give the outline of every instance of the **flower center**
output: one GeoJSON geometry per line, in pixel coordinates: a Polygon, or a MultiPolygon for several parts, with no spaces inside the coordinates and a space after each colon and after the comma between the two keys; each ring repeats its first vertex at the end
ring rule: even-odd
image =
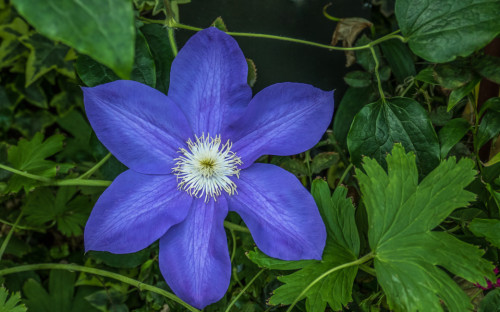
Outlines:
{"type": "Polygon", "coordinates": [[[222,189],[232,196],[236,191],[236,185],[229,177],[234,176],[239,177],[239,172],[238,165],[242,164],[241,160],[235,153],[231,151],[232,144],[229,140],[222,146],[220,136],[211,137],[207,134],[200,137],[195,136],[194,142],[190,139],[187,141],[188,149],[180,148],[178,152],[182,155],[175,159],[176,165],[171,171],[177,176],[178,188],[185,191],[192,196],[199,198],[203,196],[207,202],[211,196],[215,201],[217,196],[221,195],[222,189]]]}

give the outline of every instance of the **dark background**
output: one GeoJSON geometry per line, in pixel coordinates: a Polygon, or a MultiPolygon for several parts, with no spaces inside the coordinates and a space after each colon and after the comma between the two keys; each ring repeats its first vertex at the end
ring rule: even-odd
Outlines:
{"type": "MultiPolygon", "coordinates": [[[[326,0],[193,0],[188,4],[179,5],[180,23],[204,28],[209,26],[218,16],[222,17],[229,31],[261,33],[291,37],[326,44],[330,43],[336,23],[323,16],[322,11],[323,7],[332,1],[326,0]]],[[[253,89],[254,93],[272,84],[280,82],[298,82],[311,84],[324,90],[336,90],[335,99],[338,104],[346,88],[343,77],[347,71],[352,70],[345,67],[345,56],[343,52],[324,49],[295,43],[259,38],[235,37],[247,58],[254,60],[257,68],[257,81],[253,89]]],[[[336,17],[363,17],[369,19],[371,6],[363,4],[363,0],[335,0],[328,9],[328,13],[336,17]]],[[[176,33],[180,48],[190,36],[194,33],[186,30],[177,30],[176,33]]]]}

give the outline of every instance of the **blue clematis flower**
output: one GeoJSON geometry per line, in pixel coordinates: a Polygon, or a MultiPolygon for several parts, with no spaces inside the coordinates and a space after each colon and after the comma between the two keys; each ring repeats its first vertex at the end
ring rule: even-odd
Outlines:
{"type": "Polygon", "coordinates": [[[90,88],[83,88],[86,113],[97,136],[113,155],[130,169],[118,176],[99,198],[86,225],[84,237],[86,250],[106,251],[119,254],[137,252],[159,239],[159,264],[166,281],[176,295],[199,309],[222,298],[230,283],[231,265],[223,222],[229,210],[238,213],[250,230],[256,244],[266,255],[286,260],[321,259],[326,237],[326,230],[312,196],[292,174],[276,166],[253,162],[262,155],[293,155],[312,148],[319,140],[331,121],[333,110],[333,92],[326,92],[306,84],[294,83],[279,83],[262,90],[252,99],[251,89],[247,84],[247,65],[244,55],[232,37],[214,28],[209,28],[194,35],[179,52],[172,65],[168,96],[152,88],[134,81],[117,81],[90,88]]]}

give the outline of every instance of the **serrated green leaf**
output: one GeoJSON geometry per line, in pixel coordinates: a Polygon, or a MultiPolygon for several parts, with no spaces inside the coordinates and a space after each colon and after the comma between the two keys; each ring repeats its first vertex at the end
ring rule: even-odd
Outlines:
{"type": "Polygon", "coordinates": [[[0,26],[0,37],[2,40],[0,43],[0,69],[6,67],[12,66],[20,57],[22,57],[26,48],[22,45],[18,39],[22,36],[27,34],[29,28],[27,24],[20,18],[16,17],[11,23],[0,26]]]}
{"type": "Polygon", "coordinates": [[[359,88],[365,87],[369,86],[372,82],[372,76],[370,73],[362,71],[353,71],[348,73],[344,76],[344,80],[349,86],[359,88]]]}
{"type": "Polygon", "coordinates": [[[88,198],[81,196],[75,196],[77,192],[75,187],[65,187],[59,189],[55,195],[47,189],[39,188],[29,195],[28,200],[24,208],[27,222],[35,226],[51,226],[55,223],[59,231],[66,236],[76,236],[82,234],[82,230],[89,216],[91,208],[91,203],[88,198]]]}
{"type": "Polygon", "coordinates": [[[310,260],[288,261],[274,258],[270,257],[263,253],[259,249],[255,248],[247,253],[247,257],[253,262],[262,268],[266,268],[274,270],[294,270],[302,268],[316,262],[316,260],[310,260]]]}
{"type": "Polygon", "coordinates": [[[377,99],[377,95],[371,87],[361,88],[357,88],[349,87],[343,97],[338,106],[336,106],[336,111],[333,124],[333,133],[336,139],[343,147],[347,147],[347,136],[353,120],[356,114],[366,105],[377,99]]]}
{"type": "Polygon", "coordinates": [[[397,0],[395,8],[395,13],[403,35],[407,38],[411,50],[420,57],[432,62],[441,63],[454,60],[458,56],[467,56],[486,45],[500,33],[500,19],[497,18],[500,11],[500,2],[488,0],[470,0],[466,1],[444,0],[397,0]]]}
{"type": "Polygon", "coordinates": [[[26,80],[25,87],[27,87],[51,70],[55,70],[60,73],[72,79],[76,77],[74,69],[73,62],[66,59],[69,52],[70,48],[64,45],[52,41],[37,33],[20,38],[20,40],[30,51],[26,65],[26,80]]]}
{"type": "Polygon", "coordinates": [[[439,132],[440,149],[441,159],[445,158],[453,146],[455,146],[465,135],[471,129],[471,125],[464,119],[460,118],[456,118],[446,123],[445,125],[439,132]]]}
{"type": "Polygon", "coordinates": [[[347,138],[347,144],[352,159],[355,164],[360,164],[362,156],[374,157],[379,163],[385,165],[385,155],[390,152],[393,147],[394,143],[402,143],[407,150],[416,152],[419,174],[425,174],[429,172],[439,164],[440,156],[438,138],[426,112],[419,103],[409,98],[396,97],[386,100],[385,104],[382,99],[366,106],[358,113],[354,119],[347,138]]]}
{"type": "MultiPolygon", "coordinates": [[[[42,133],[37,133],[30,141],[23,139],[19,141],[17,146],[10,147],[8,151],[8,160],[12,165],[16,169],[47,178],[51,178],[55,176],[58,170],[58,164],[52,161],[45,159],[62,150],[62,144],[64,137],[61,135],[54,135],[48,138],[44,142],[42,133]]],[[[37,184],[37,181],[18,175],[13,175],[10,179],[8,185],[8,191],[17,192],[23,187],[27,193],[31,188],[37,184]]]]}
{"type": "Polygon", "coordinates": [[[19,293],[14,293],[9,296],[8,290],[1,286],[0,291],[0,312],[23,312],[27,311],[27,309],[25,305],[21,303],[21,297],[19,293]]]}
{"type": "Polygon", "coordinates": [[[477,77],[474,77],[470,82],[463,86],[456,89],[451,92],[448,100],[447,111],[449,111],[458,104],[458,102],[472,92],[481,79],[477,77]]]}
{"type": "Polygon", "coordinates": [[[347,198],[347,188],[341,186],[336,188],[331,196],[330,189],[327,182],[320,180],[314,180],[311,187],[311,192],[315,200],[324,221],[327,226],[327,231],[333,242],[352,252],[355,256],[359,256],[360,241],[355,220],[355,209],[350,198],[347,198]]]}
{"type": "Polygon", "coordinates": [[[110,0],[103,2],[99,0],[87,0],[83,2],[75,0],[48,0],[44,1],[18,0],[13,0],[12,3],[21,15],[27,19],[41,34],[53,40],[62,42],[82,53],[90,56],[100,62],[113,69],[115,73],[123,79],[128,79],[132,70],[134,55],[134,20],[132,4],[127,0],[110,0]]]}
{"type": "Polygon", "coordinates": [[[483,77],[500,85],[500,58],[494,56],[488,55],[484,55],[479,58],[474,58],[473,63],[474,69],[483,77]]]}
{"type": "MultiPolygon", "coordinates": [[[[317,261],[292,274],[277,278],[285,284],[275,290],[273,295],[270,299],[270,303],[274,305],[279,304],[291,304],[300,293],[311,283],[322,274],[331,269],[337,266],[356,260],[352,252],[336,244],[327,242],[323,256],[323,261],[317,261]]],[[[352,266],[336,271],[328,275],[319,282],[310,288],[308,292],[305,294],[307,311],[313,311],[320,312],[324,311],[327,304],[334,310],[340,310],[352,300],[352,291],[354,279],[356,275],[358,266],[352,266]]]]}
{"type": "Polygon", "coordinates": [[[479,219],[475,218],[477,219],[473,219],[469,226],[469,228],[474,235],[486,238],[490,243],[500,249],[500,220],[494,219],[479,219]]]}
{"type": "Polygon", "coordinates": [[[404,83],[407,77],[411,77],[416,75],[416,70],[412,55],[410,51],[407,46],[399,40],[389,40],[381,43],[380,46],[384,55],[396,79],[400,83],[404,83]]]}
{"type": "Polygon", "coordinates": [[[157,24],[147,24],[140,28],[146,39],[156,66],[156,89],[157,89],[167,95],[170,79],[170,70],[172,62],[175,56],[174,56],[168,37],[168,32],[166,28],[157,24]]]}
{"type": "Polygon", "coordinates": [[[473,161],[469,159],[461,159],[458,163],[452,158],[443,162],[418,184],[418,174],[414,153],[406,154],[401,144],[395,144],[391,155],[386,156],[387,172],[373,159],[365,158],[363,168],[356,171],[368,216],[369,228],[368,235],[370,247],[375,254],[374,262],[377,278],[385,293],[390,308],[395,311],[443,311],[440,299],[445,303],[450,311],[466,311],[472,308],[469,298],[451,278],[439,266],[474,283],[485,285],[484,277],[492,277],[493,265],[480,257],[484,252],[476,247],[461,241],[447,233],[431,231],[445,219],[454,209],[465,206],[475,198],[474,194],[463,189],[474,179],[473,161]]]}
{"type": "MultiPolygon", "coordinates": [[[[156,73],[155,64],[145,37],[138,31],[136,36],[134,64],[130,79],[146,84],[154,88],[156,84],[156,73]]],[[[106,83],[120,79],[119,76],[114,73],[113,70],[85,55],[80,55],[76,62],[76,69],[80,78],[87,86],[92,87],[101,84],[106,83]]]]}
{"type": "Polygon", "coordinates": [[[491,291],[482,299],[482,300],[479,306],[478,312],[500,312],[500,289],[496,289],[491,291]]]}

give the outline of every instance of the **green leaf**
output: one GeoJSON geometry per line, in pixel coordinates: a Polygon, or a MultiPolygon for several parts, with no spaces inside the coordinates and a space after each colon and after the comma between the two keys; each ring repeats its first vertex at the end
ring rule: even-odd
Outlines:
{"type": "Polygon", "coordinates": [[[500,2],[488,0],[471,0],[467,1],[445,0],[421,0],[417,1],[407,0],[397,0],[395,8],[395,13],[403,35],[407,38],[409,46],[414,53],[430,62],[442,63],[454,60],[458,56],[467,56],[483,47],[496,37],[500,32],[500,20],[497,15],[500,10],[500,2]]]}
{"type": "Polygon", "coordinates": [[[477,151],[485,144],[500,133],[500,111],[492,109],[487,111],[483,116],[477,132],[476,143],[475,147],[477,151]]]}
{"type": "Polygon", "coordinates": [[[442,64],[437,64],[434,69],[435,77],[438,83],[446,88],[451,89],[456,89],[461,87],[465,85],[473,79],[474,75],[471,69],[463,66],[462,62],[454,62],[450,63],[442,64]]]}
{"type": "Polygon", "coordinates": [[[353,120],[355,116],[366,104],[371,103],[377,98],[378,94],[374,92],[371,87],[361,88],[357,88],[349,87],[345,93],[340,103],[336,108],[333,125],[333,133],[336,139],[342,146],[347,147],[347,136],[353,120]]]}
{"type": "Polygon", "coordinates": [[[134,55],[134,22],[133,7],[129,0],[111,0],[107,1],[93,0],[80,1],[76,0],[48,0],[44,1],[18,0],[13,0],[12,3],[21,15],[43,35],[53,40],[62,42],[82,53],[88,55],[109,67],[122,79],[128,79],[132,70],[134,55]]]}
{"type": "Polygon", "coordinates": [[[266,268],[274,270],[296,270],[317,262],[316,260],[309,260],[289,261],[273,258],[266,255],[256,248],[254,250],[247,253],[247,257],[253,262],[262,268],[266,268]]]}
{"type": "MultiPolygon", "coordinates": [[[[375,63],[373,55],[369,49],[363,49],[355,51],[356,61],[361,66],[369,73],[373,73],[375,68],[375,63]]],[[[356,42],[355,46],[362,46],[367,44],[372,41],[366,35],[362,35],[356,42]]],[[[381,54],[378,45],[374,45],[374,49],[379,62],[381,62],[381,54]]]]}
{"type": "Polygon", "coordinates": [[[484,252],[476,247],[461,241],[446,232],[431,231],[443,221],[454,209],[465,206],[475,198],[474,194],[463,189],[474,179],[475,173],[473,160],[463,159],[457,163],[453,158],[444,161],[419,183],[415,155],[411,153],[406,154],[401,144],[395,144],[391,155],[386,156],[387,172],[373,159],[365,158],[363,168],[356,171],[368,217],[369,226],[368,235],[370,247],[375,254],[374,264],[378,281],[385,292],[390,309],[396,311],[443,311],[441,300],[445,303],[449,311],[466,311],[473,308],[469,298],[441,267],[473,283],[487,284],[484,277],[493,278],[493,265],[481,257],[484,252]]]}
{"type": "Polygon", "coordinates": [[[22,36],[27,34],[29,29],[28,25],[20,18],[16,17],[10,24],[0,25],[0,37],[2,40],[0,43],[0,69],[6,67],[12,66],[20,57],[22,57],[26,48],[22,45],[18,39],[22,36]]]}
{"type": "Polygon", "coordinates": [[[370,73],[362,71],[353,71],[348,73],[344,76],[344,80],[349,86],[359,88],[366,87],[370,85],[372,81],[372,79],[371,81],[372,76],[370,73]]]}
{"type": "Polygon", "coordinates": [[[86,311],[91,312],[98,311],[91,306],[80,294],[86,290],[82,287],[78,290],[76,296],[74,295],[75,273],[62,270],[51,270],[49,276],[48,293],[41,284],[30,278],[23,286],[23,291],[27,299],[26,304],[30,311],[45,312],[57,312],[80,311],[86,311]]]}
{"type": "Polygon", "coordinates": [[[449,111],[462,99],[474,90],[475,86],[479,83],[481,79],[477,77],[475,77],[475,78],[465,85],[456,89],[451,92],[448,100],[447,111],[449,111]]]}
{"type": "Polygon", "coordinates": [[[0,289],[0,312],[23,312],[27,311],[27,309],[24,304],[21,303],[21,297],[19,293],[15,293],[9,296],[9,294],[6,288],[2,287],[0,289]]]}
{"type": "MultiPolygon", "coordinates": [[[[61,135],[54,135],[48,138],[44,142],[42,133],[37,133],[30,141],[23,139],[19,141],[17,146],[12,146],[8,151],[8,160],[12,166],[16,169],[47,178],[51,178],[56,175],[58,168],[58,164],[52,161],[45,159],[62,150],[62,144],[64,137],[61,135]]],[[[30,189],[36,185],[37,181],[18,175],[13,175],[10,179],[8,185],[8,191],[17,192],[23,187],[27,193],[30,189]]]]}
{"type": "Polygon", "coordinates": [[[248,67],[248,71],[247,82],[250,87],[252,87],[255,85],[257,78],[257,69],[255,64],[253,60],[248,58],[246,59],[248,67]]]}
{"type": "Polygon", "coordinates": [[[222,17],[219,16],[212,22],[211,27],[215,27],[220,30],[226,32],[228,31],[228,29],[225,23],[222,18],[222,17]]]}
{"type": "Polygon", "coordinates": [[[114,254],[107,252],[95,251],[91,251],[87,252],[87,255],[92,258],[102,262],[109,266],[117,268],[134,268],[144,263],[149,257],[151,253],[149,249],[144,249],[134,253],[124,254],[114,254]]]}
{"type": "Polygon", "coordinates": [[[433,85],[435,85],[439,84],[436,80],[434,76],[434,72],[432,68],[430,67],[429,67],[422,70],[415,76],[415,80],[419,81],[433,85]]]}
{"type": "Polygon", "coordinates": [[[338,153],[332,152],[324,152],[316,155],[313,159],[311,165],[311,170],[312,174],[319,173],[324,170],[339,162],[339,157],[338,153]]]}
{"type": "Polygon", "coordinates": [[[484,55],[479,58],[474,58],[473,62],[474,69],[483,77],[500,85],[500,58],[489,55],[484,55]]]}
{"type": "MultiPolygon", "coordinates": [[[[269,302],[274,305],[281,304],[291,304],[300,293],[311,283],[322,274],[337,266],[356,260],[356,257],[348,250],[340,246],[327,241],[322,261],[315,261],[309,265],[289,275],[283,276],[277,279],[285,284],[275,290],[269,302]]],[[[352,300],[352,292],[353,284],[358,268],[357,266],[352,266],[336,271],[328,275],[309,289],[305,294],[307,311],[312,312],[324,312],[327,304],[334,310],[340,310],[352,300]]]]}
{"type": "Polygon", "coordinates": [[[482,300],[479,306],[478,312],[500,312],[500,289],[495,289],[491,291],[482,299],[482,300]]]}
{"type": "Polygon", "coordinates": [[[146,39],[155,63],[156,71],[156,89],[157,89],[167,95],[170,79],[170,73],[171,65],[175,56],[174,55],[168,37],[168,32],[166,28],[157,24],[146,24],[140,29],[146,39]]]}
{"type": "MultiPolygon", "coordinates": [[[[146,84],[154,88],[156,84],[156,73],[155,64],[146,40],[144,36],[138,31],[136,36],[134,64],[130,79],[146,84]]],[[[76,61],[76,69],[80,78],[87,86],[92,87],[101,84],[106,83],[120,79],[111,69],[89,57],[81,54],[76,61]]]]}
{"type": "Polygon", "coordinates": [[[473,219],[469,226],[470,231],[476,236],[486,238],[490,243],[500,249],[500,220],[494,219],[479,219],[475,218],[477,219],[473,219]]]}
{"type": "Polygon", "coordinates": [[[91,208],[91,202],[86,196],[77,196],[77,191],[75,187],[59,188],[55,196],[51,191],[47,189],[39,188],[29,195],[28,200],[24,208],[27,222],[35,226],[50,226],[56,222],[59,231],[66,236],[77,236],[83,234],[82,230],[89,216],[91,208]]]}
{"type": "Polygon", "coordinates": [[[66,58],[70,50],[70,48],[52,41],[37,33],[34,34],[20,38],[21,42],[31,51],[26,64],[26,87],[30,86],[30,85],[42,76],[52,70],[54,70],[72,79],[76,78],[72,61],[67,61],[66,58]]]}
{"type": "Polygon", "coordinates": [[[415,64],[411,52],[405,44],[399,40],[389,40],[381,43],[380,46],[385,57],[396,79],[399,83],[403,83],[407,77],[411,77],[416,75],[415,64]]]}
{"type": "Polygon", "coordinates": [[[440,151],[441,159],[444,159],[452,148],[468,133],[472,126],[464,119],[460,118],[456,118],[446,123],[444,127],[439,131],[440,151]]]}
{"type": "Polygon", "coordinates": [[[347,144],[352,159],[355,164],[360,164],[363,155],[375,158],[381,164],[385,165],[385,155],[390,152],[393,147],[394,143],[402,143],[405,148],[417,154],[417,162],[420,174],[428,173],[439,164],[440,154],[438,139],[426,112],[419,103],[409,98],[395,97],[385,101],[380,100],[364,107],[355,117],[348,135],[347,144]]]}

